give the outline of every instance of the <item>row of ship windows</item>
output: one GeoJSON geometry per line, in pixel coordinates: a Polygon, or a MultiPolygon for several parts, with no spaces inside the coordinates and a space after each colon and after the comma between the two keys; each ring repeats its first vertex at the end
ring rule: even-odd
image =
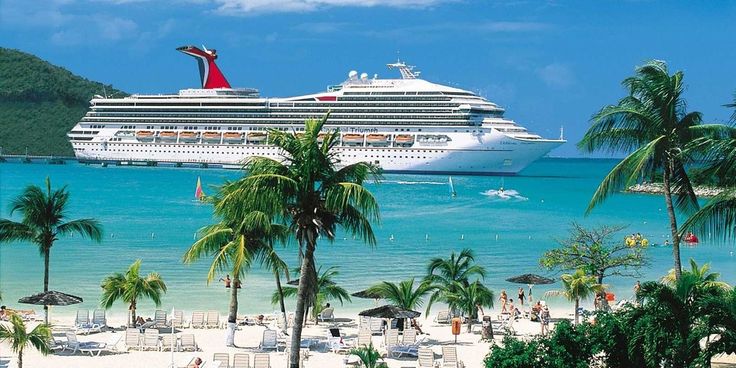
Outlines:
{"type": "MultiPolygon", "coordinates": [[[[202,151],[180,151],[158,150],[145,150],[123,149],[112,149],[108,150],[98,149],[91,149],[91,151],[102,151],[125,152],[155,153],[175,153],[198,154],[222,154],[222,152],[202,151]]],[[[396,156],[388,155],[390,156],[380,155],[364,155],[366,156],[358,155],[343,155],[343,157],[354,157],[377,158],[397,158],[426,159],[429,157],[423,156],[396,156]]],[[[280,154],[274,153],[269,153],[267,152],[262,154],[265,156],[281,156],[280,154]]]]}
{"type": "MultiPolygon", "coordinates": [[[[322,106],[331,107],[338,101],[379,101],[389,103],[396,101],[408,101],[420,103],[426,101],[451,101],[453,97],[370,97],[366,96],[356,97],[350,97],[338,96],[336,101],[322,102],[318,101],[300,102],[291,102],[287,101],[279,102],[269,102],[268,107],[299,107],[322,106]]],[[[262,101],[252,102],[181,102],[166,98],[165,103],[175,106],[199,106],[203,107],[212,106],[263,106],[267,105],[262,101]]],[[[148,106],[165,101],[149,100],[151,101],[141,100],[137,102],[96,102],[94,106],[148,106]]]]}
{"type": "MultiPolygon", "coordinates": [[[[264,113],[268,115],[283,116],[287,111],[267,111],[263,110],[253,111],[188,111],[144,111],[137,110],[129,112],[115,111],[116,112],[102,111],[90,111],[87,116],[148,116],[173,117],[203,116],[204,117],[244,117],[259,116],[255,113],[264,113]]],[[[425,115],[431,113],[436,113],[453,115],[462,113],[452,109],[449,108],[445,109],[371,109],[349,110],[332,110],[331,115],[352,115],[364,113],[368,110],[372,114],[402,113],[407,114],[418,114],[425,115]]],[[[327,111],[323,109],[290,109],[287,113],[312,113],[323,114],[327,111]]]]}
{"type": "MultiPolygon", "coordinates": [[[[339,151],[344,152],[346,151],[351,152],[385,152],[394,153],[398,152],[415,153],[445,153],[445,150],[437,150],[391,149],[392,150],[384,149],[356,149],[344,148],[339,151]]],[[[172,152],[172,151],[145,150],[123,149],[111,149],[108,150],[119,151],[142,152],[172,152]]],[[[259,150],[272,150],[274,147],[261,147],[255,146],[246,148],[250,149],[259,150]]],[[[213,153],[208,151],[204,152],[196,151],[173,151],[173,152],[194,153],[213,153]]],[[[174,148],[178,146],[174,145],[156,145],[156,147],[165,148],[174,148]]],[[[83,146],[90,145],[95,146],[100,145],[97,143],[78,143],[79,146],[83,146]]],[[[226,147],[245,149],[246,147],[236,147],[228,146],[226,147]]],[[[104,149],[90,149],[93,150],[104,151],[104,149]]],[[[152,147],[147,144],[142,147],[152,147]]],[[[110,146],[115,146],[115,144],[111,144],[110,146]]]]}
{"type": "Polygon", "coordinates": [[[208,111],[212,112],[243,111],[242,107],[251,107],[246,111],[259,111],[251,108],[272,109],[289,108],[287,109],[300,108],[320,108],[322,112],[326,109],[339,109],[351,107],[384,107],[388,108],[405,107],[409,107],[415,109],[427,107],[455,107],[459,106],[459,102],[449,103],[443,103],[437,102],[425,103],[418,101],[415,103],[394,103],[390,102],[382,103],[375,102],[365,103],[319,103],[315,102],[305,103],[289,103],[271,104],[267,107],[264,103],[256,104],[222,103],[216,106],[232,107],[234,109],[221,108],[213,109],[201,108],[209,105],[203,106],[197,103],[171,103],[170,105],[168,100],[166,105],[155,105],[151,103],[137,105],[133,104],[116,105],[96,104],[91,108],[101,107],[105,111],[159,111],[163,112],[168,111],[208,111]],[[111,109],[110,106],[121,107],[136,107],[132,109],[125,108],[119,109],[111,109]],[[197,107],[193,110],[191,107],[197,107]]]}
{"type": "MultiPolygon", "coordinates": [[[[139,114],[126,114],[118,116],[108,116],[111,118],[121,118],[126,120],[135,121],[127,118],[130,117],[147,117],[151,119],[155,119],[161,117],[165,117],[202,118],[265,118],[280,119],[285,118],[316,119],[324,117],[324,114],[311,114],[313,115],[272,113],[270,114],[244,114],[240,116],[229,116],[207,115],[198,116],[194,117],[193,114],[174,115],[174,114],[161,115],[139,114]]],[[[468,114],[459,114],[451,113],[439,115],[434,115],[421,113],[402,115],[396,115],[374,114],[369,115],[357,114],[347,114],[331,113],[330,120],[349,119],[396,119],[400,120],[415,119],[467,119],[468,114]]],[[[108,117],[97,114],[90,114],[85,117],[91,117],[103,118],[108,117]]]]}

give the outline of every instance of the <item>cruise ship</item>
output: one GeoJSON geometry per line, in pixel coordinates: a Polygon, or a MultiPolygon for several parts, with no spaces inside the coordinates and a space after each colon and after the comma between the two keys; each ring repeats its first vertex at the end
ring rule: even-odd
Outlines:
{"type": "Polygon", "coordinates": [[[119,98],[96,96],[91,100],[89,111],[68,134],[76,156],[82,162],[139,165],[174,164],[239,168],[248,157],[261,156],[282,159],[282,152],[269,142],[269,132],[277,130],[299,133],[306,119],[319,119],[330,113],[324,133],[338,131],[340,136],[337,149],[340,165],[369,161],[387,172],[472,174],[514,174],[565,142],[561,134],[560,139],[547,139],[532,133],[512,120],[505,118],[503,108],[472,92],[423,80],[414,68],[400,61],[386,65],[399,72],[400,78],[384,79],[351,70],[343,83],[330,86],[324,92],[287,98],[264,98],[253,88],[232,88],[216,64],[217,50],[186,46],[176,49],[197,59],[202,88],[180,90],[177,94],[135,95],[119,98]]]}

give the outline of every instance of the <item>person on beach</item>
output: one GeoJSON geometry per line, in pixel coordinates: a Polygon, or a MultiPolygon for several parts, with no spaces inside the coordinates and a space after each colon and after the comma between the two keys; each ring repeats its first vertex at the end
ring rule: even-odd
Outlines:
{"type": "Polygon", "coordinates": [[[145,324],[146,322],[146,321],[143,317],[139,316],[138,315],[135,322],[136,326],[141,326],[145,324]]]}
{"type": "Polygon", "coordinates": [[[596,310],[597,311],[602,309],[602,299],[601,294],[597,293],[596,292],[594,303],[594,310],[596,310]]]}
{"type": "Polygon", "coordinates": [[[235,288],[240,289],[242,288],[242,284],[240,280],[236,280],[234,284],[235,288]]]}
{"type": "Polygon", "coordinates": [[[2,305],[4,306],[0,306],[0,321],[8,321],[9,319],[9,313],[6,307],[6,306],[2,305]]]}
{"type": "Polygon", "coordinates": [[[525,293],[523,287],[520,287],[518,291],[518,295],[519,305],[523,307],[524,305],[525,293]]]}
{"type": "Polygon", "coordinates": [[[501,308],[501,313],[508,313],[507,306],[507,302],[508,298],[505,290],[502,290],[500,295],[499,299],[502,305],[501,308]]]}
{"type": "Polygon", "coordinates": [[[416,330],[418,334],[424,334],[424,333],[421,328],[421,327],[417,321],[415,320],[417,319],[412,318],[411,321],[411,326],[416,330]]]}
{"type": "Polygon", "coordinates": [[[507,305],[506,306],[507,310],[511,317],[511,318],[515,318],[519,315],[519,311],[515,306],[513,302],[513,299],[509,299],[509,301],[507,305]]]}
{"type": "Polygon", "coordinates": [[[187,368],[199,368],[201,367],[203,362],[201,358],[200,357],[196,357],[198,358],[195,358],[191,365],[187,368]]]}
{"type": "Polygon", "coordinates": [[[542,310],[540,314],[541,335],[545,337],[548,333],[549,335],[549,330],[550,314],[549,309],[545,302],[541,302],[543,303],[542,310]]]}
{"type": "Polygon", "coordinates": [[[221,278],[218,280],[224,282],[226,288],[231,288],[231,280],[229,274],[227,274],[225,278],[221,278]]]}
{"type": "Polygon", "coordinates": [[[633,288],[635,300],[637,305],[639,305],[641,302],[640,289],[641,291],[641,285],[639,280],[638,279],[636,283],[633,288]]]}
{"type": "Polygon", "coordinates": [[[542,310],[542,306],[539,300],[533,307],[532,307],[530,316],[530,320],[533,321],[539,321],[539,317],[541,313],[542,310]]]}

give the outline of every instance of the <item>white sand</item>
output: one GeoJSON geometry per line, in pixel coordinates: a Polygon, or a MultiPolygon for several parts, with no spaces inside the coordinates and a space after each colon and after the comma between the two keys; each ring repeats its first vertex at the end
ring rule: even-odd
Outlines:
{"type": "MultiPolygon", "coordinates": [[[[171,361],[171,352],[137,351],[125,352],[124,331],[94,333],[88,336],[79,335],[79,341],[110,342],[119,337],[124,337],[117,346],[120,352],[116,353],[105,353],[97,358],[77,353],[71,356],[68,350],[44,357],[30,347],[24,355],[24,367],[73,367],[90,368],[94,367],[117,368],[146,367],[167,367],[171,361]]],[[[174,360],[177,366],[183,366],[193,357],[200,357],[206,361],[211,360],[213,353],[229,353],[232,357],[232,353],[251,353],[251,366],[254,353],[259,352],[258,347],[264,327],[258,326],[240,326],[235,337],[236,347],[225,347],[226,329],[184,329],[177,333],[194,333],[200,352],[174,352],[174,360]]],[[[436,325],[431,318],[418,320],[427,336],[423,345],[434,349],[436,359],[441,359],[441,346],[456,346],[460,360],[469,368],[482,367],[483,358],[489,351],[490,342],[481,342],[479,334],[467,333],[464,325],[456,345],[449,325],[436,325]]],[[[319,338],[326,342],[329,327],[340,327],[348,342],[358,334],[357,316],[338,315],[337,320],[347,322],[308,324],[303,333],[303,338],[314,337],[319,338]]],[[[309,358],[304,362],[304,367],[344,367],[345,354],[336,354],[328,351],[327,346],[311,349],[309,358]]],[[[525,320],[519,320],[514,325],[518,335],[538,334],[540,330],[539,324],[525,320]]],[[[11,354],[7,344],[0,344],[0,367],[16,368],[16,356],[11,354]]],[[[391,368],[406,367],[417,367],[416,358],[406,358],[396,359],[385,357],[385,361],[391,368]]],[[[287,367],[288,356],[283,352],[271,352],[271,367],[276,368],[287,367]]],[[[108,324],[112,326],[123,326],[124,318],[108,317],[108,324]]],[[[373,336],[374,345],[384,352],[382,336],[373,336]]],[[[62,321],[52,321],[58,325],[71,323],[73,319],[62,321]]],[[[500,341],[501,337],[497,335],[495,341],[500,341]]]]}

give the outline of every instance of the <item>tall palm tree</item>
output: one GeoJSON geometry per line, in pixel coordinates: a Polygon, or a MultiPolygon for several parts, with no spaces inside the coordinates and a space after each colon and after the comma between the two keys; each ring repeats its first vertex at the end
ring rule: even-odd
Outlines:
{"type": "Polygon", "coordinates": [[[10,317],[9,325],[5,324],[0,324],[0,342],[7,341],[13,352],[18,354],[18,368],[23,368],[23,352],[27,346],[31,346],[44,355],[48,355],[51,351],[48,344],[52,337],[51,332],[51,328],[46,324],[40,324],[32,330],[28,332],[24,323],[20,316],[15,314],[10,317]]]}
{"type": "Polygon", "coordinates": [[[477,318],[477,310],[479,306],[482,307],[493,308],[494,293],[479,281],[477,280],[467,285],[458,282],[453,288],[453,291],[446,295],[447,301],[466,314],[467,332],[471,332],[473,320],[477,318]]]}
{"type": "MultiPolygon", "coordinates": [[[[371,164],[362,162],[339,167],[336,148],[340,137],[339,131],[322,133],[327,117],[320,120],[309,120],[305,123],[304,132],[299,134],[273,130],[269,131],[269,141],[281,149],[283,153],[281,160],[263,157],[252,158],[244,165],[247,175],[232,185],[236,188],[220,204],[237,199],[250,203],[268,213],[278,213],[278,217],[286,222],[298,241],[301,258],[301,271],[289,363],[289,368],[298,368],[301,337],[305,312],[309,301],[314,299],[317,278],[314,256],[319,236],[333,242],[338,225],[370,245],[375,245],[376,241],[370,222],[379,220],[379,209],[375,197],[362,185],[369,176],[379,180],[378,169],[371,164]]],[[[233,206],[228,210],[234,212],[235,217],[242,215],[237,207],[233,206]]]]}
{"type": "MultiPolygon", "coordinates": [[[[44,278],[43,291],[48,293],[49,287],[50,253],[55,241],[61,236],[76,234],[87,237],[96,242],[100,242],[102,238],[102,228],[96,219],[86,218],[67,221],[67,206],[70,195],[65,186],[59,189],[52,191],[49,177],[46,177],[46,191],[39,187],[34,185],[27,186],[22,194],[11,201],[10,208],[10,215],[16,212],[20,212],[22,216],[21,222],[16,222],[6,219],[0,219],[0,243],[22,241],[35,243],[38,247],[40,253],[44,260],[44,278]]],[[[48,306],[44,305],[45,321],[48,325],[48,306]]]]}
{"type": "Polygon", "coordinates": [[[598,293],[601,293],[606,287],[605,285],[599,284],[597,282],[596,276],[588,275],[581,269],[572,274],[564,274],[560,277],[563,284],[563,290],[554,290],[546,292],[545,295],[550,296],[562,296],[568,300],[575,303],[575,324],[579,324],[579,304],[581,300],[585,300],[598,293]]]}
{"type": "Polygon", "coordinates": [[[442,300],[448,303],[451,309],[456,309],[456,306],[448,300],[447,295],[456,293],[459,286],[469,286],[471,277],[477,277],[483,279],[486,275],[486,271],[484,267],[475,263],[475,256],[472,249],[465,248],[458,254],[453,251],[448,259],[437,257],[430,260],[427,267],[427,275],[424,280],[430,283],[436,287],[427,305],[426,314],[429,314],[432,305],[435,301],[442,300]]]}
{"type": "Polygon", "coordinates": [[[120,300],[129,305],[129,310],[131,314],[131,325],[135,325],[137,302],[143,298],[151,299],[157,307],[161,305],[161,300],[163,295],[167,290],[165,283],[158,273],[152,272],[143,278],[140,273],[141,260],[139,258],[129,267],[125,273],[115,273],[109,276],[104,279],[101,285],[103,292],[100,305],[106,309],[111,308],[115,301],[120,300]]]}
{"type": "Polygon", "coordinates": [[[415,279],[411,278],[400,282],[398,284],[386,281],[373,285],[366,290],[367,293],[379,295],[391,304],[404,309],[413,310],[422,306],[424,302],[424,298],[432,292],[436,288],[427,282],[420,282],[415,287],[414,283],[415,279]]]}
{"type": "MultiPolygon", "coordinates": [[[[312,311],[312,316],[316,319],[322,309],[323,303],[337,300],[341,305],[346,301],[351,301],[350,296],[346,289],[336,284],[335,279],[338,274],[337,267],[329,267],[323,273],[321,265],[318,271],[318,276],[316,284],[316,292],[313,299],[307,302],[308,307],[305,311],[311,307],[312,311]]],[[[272,294],[272,304],[276,304],[282,296],[288,298],[298,296],[298,288],[286,286],[280,294],[278,290],[272,294]]]]}
{"type": "MultiPolygon", "coordinates": [[[[244,204],[232,201],[219,207],[217,205],[231,188],[226,184],[216,196],[211,199],[216,205],[216,214],[221,215],[221,222],[204,227],[200,231],[201,236],[185,253],[183,259],[184,263],[193,263],[205,257],[213,257],[207,276],[207,284],[213,281],[218,272],[230,272],[233,276],[229,307],[228,321],[233,327],[236,322],[238,307],[238,287],[246,272],[259,257],[265,257],[264,253],[271,254],[273,242],[285,242],[289,230],[283,225],[273,224],[269,215],[260,211],[251,211],[240,217],[230,217],[226,206],[243,206],[244,204]]],[[[232,346],[234,342],[235,327],[228,328],[227,344],[232,346]]]]}
{"type": "Polygon", "coordinates": [[[685,149],[685,145],[695,139],[726,127],[719,125],[701,125],[702,116],[701,112],[687,112],[683,92],[683,73],[679,71],[670,75],[665,62],[655,60],[636,68],[635,76],[627,78],[622,83],[630,93],[615,105],[605,106],[592,117],[592,125],[578,145],[580,149],[590,152],[601,150],[612,152],[631,152],[608,173],[595,192],[586,210],[587,215],[595,206],[601,203],[611,194],[626,188],[642,177],[652,180],[656,173],[662,173],[664,193],[673,244],[674,267],[678,279],[681,273],[680,244],[675,207],[688,214],[698,208],[698,202],[685,169],[691,158],[685,149]]]}

